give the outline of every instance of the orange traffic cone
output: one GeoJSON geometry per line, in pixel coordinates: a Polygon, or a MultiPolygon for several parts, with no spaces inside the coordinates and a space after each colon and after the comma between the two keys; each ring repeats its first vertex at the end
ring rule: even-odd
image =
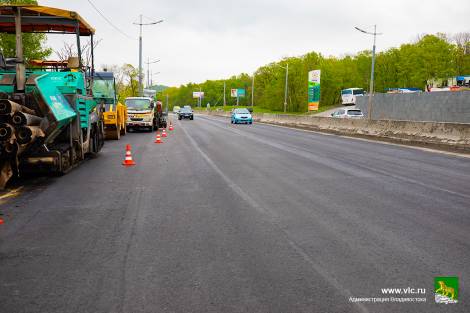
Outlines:
{"type": "Polygon", "coordinates": [[[173,126],[171,122],[171,120],[169,126],[169,131],[173,131],[173,126]]]}
{"type": "Polygon", "coordinates": [[[167,137],[166,130],[164,129],[163,128],[161,137],[167,137]]]}
{"type": "Polygon", "coordinates": [[[160,144],[164,142],[162,141],[159,133],[157,132],[156,138],[154,143],[160,144]]]}
{"type": "Polygon", "coordinates": [[[130,144],[127,144],[126,147],[126,154],[125,159],[122,164],[122,165],[127,166],[132,166],[137,164],[133,161],[131,153],[131,148],[130,144]]]}
{"type": "Polygon", "coordinates": [[[4,221],[1,217],[0,220],[0,224],[4,224],[4,221]]]}

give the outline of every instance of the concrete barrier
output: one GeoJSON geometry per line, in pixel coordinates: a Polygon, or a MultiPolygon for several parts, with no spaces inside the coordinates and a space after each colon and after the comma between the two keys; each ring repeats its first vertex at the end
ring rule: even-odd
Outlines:
{"type": "MultiPolygon", "coordinates": [[[[445,122],[454,123],[470,123],[470,91],[451,92],[442,91],[444,92],[428,92],[401,94],[390,94],[376,93],[373,98],[372,118],[379,120],[389,119],[394,120],[419,121],[445,122]]],[[[366,115],[368,110],[368,96],[363,97],[358,97],[356,106],[366,115]]]]}
{"type": "MultiPolygon", "coordinates": [[[[302,115],[293,115],[258,113],[253,114],[254,122],[259,122],[292,127],[322,131],[345,135],[363,137],[370,137],[386,141],[397,142],[415,145],[427,146],[449,150],[458,150],[466,152],[470,152],[470,124],[456,123],[424,122],[388,120],[348,119],[343,119],[302,115]]],[[[230,118],[230,112],[205,112],[206,114],[230,118]]]]}

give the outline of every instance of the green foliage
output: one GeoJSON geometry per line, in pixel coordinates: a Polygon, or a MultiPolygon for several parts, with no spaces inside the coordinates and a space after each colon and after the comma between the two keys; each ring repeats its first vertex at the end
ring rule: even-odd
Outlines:
{"type": "MultiPolygon", "coordinates": [[[[255,73],[255,89],[254,102],[257,107],[272,111],[282,111],[284,101],[285,67],[289,63],[288,104],[287,108],[289,112],[307,112],[307,79],[309,70],[321,69],[321,96],[320,107],[336,105],[340,103],[340,89],[355,87],[369,89],[371,61],[371,51],[364,51],[357,54],[340,58],[332,57],[326,57],[316,52],[312,52],[299,57],[286,58],[278,62],[271,63],[258,68],[255,73]]],[[[445,78],[456,75],[470,74],[470,35],[466,33],[461,33],[453,40],[442,34],[423,36],[414,43],[404,44],[397,48],[392,48],[377,54],[375,77],[375,91],[384,92],[387,88],[406,87],[424,88],[426,80],[434,78],[445,78]]],[[[174,105],[189,105],[196,106],[197,100],[192,98],[192,92],[201,90],[205,92],[203,107],[209,102],[211,107],[223,105],[223,80],[209,80],[200,84],[189,84],[166,89],[164,93],[170,96],[170,108],[174,105]]],[[[240,99],[240,106],[246,106],[251,104],[251,76],[244,74],[225,79],[227,105],[235,105],[236,99],[230,97],[230,88],[246,88],[246,97],[240,99]]]]}
{"type": "MultiPolygon", "coordinates": [[[[51,55],[52,49],[48,47],[45,47],[46,41],[47,39],[45,34],[22,33],[23,45],[23,49],[24,57],[26,61],[34,59],[44,59],[51,55]]],[[[15,34],[0,34],[0,48],[5,57],[15,57],[16,53],[15,42],[16,44],[15,34]]],[[[37,1],[31,0],[0,0],[0,4],[37,4],[37,1]]]]}

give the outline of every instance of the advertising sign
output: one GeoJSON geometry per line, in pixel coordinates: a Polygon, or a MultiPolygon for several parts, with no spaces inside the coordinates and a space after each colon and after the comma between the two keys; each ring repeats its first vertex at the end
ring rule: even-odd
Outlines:
{"type": "Polygon", "coordinates": [[[204,98],[204,92],[200,92],[198,90],[197,92],[193,92],[193,98],[204,98]]]}
{"type": "Polygon", "coordinates": [[[239,88],[241,89],[231,89],[231,97],[235,98],[240,97],[245,97],[245,89],[239,88]]]}
{"type": "Polygon", "coordinates": [[[313,70],[308,73],[308,111],[317,111],[319,106],[320,96],[320,82],[321,70],[313,70]]]}

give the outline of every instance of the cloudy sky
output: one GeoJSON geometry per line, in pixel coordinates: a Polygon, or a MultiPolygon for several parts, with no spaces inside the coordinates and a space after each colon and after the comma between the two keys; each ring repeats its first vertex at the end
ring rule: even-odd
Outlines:
{"type": "MultiPolygon", "coordinates": [[[[132,24],[137,22],[140,14],[144,15],[144,23],[164,18],[164,23],[145,27],[143,37],[144,59],[161,59],[159,63],[151,65],[152,71],[161,73],[154,76],[154,82],[171,86],[211,79],[221,79],[243,72],[250,73],[260,66],[287,56],[298,56],[310,51],[316,51],[326,55],[339,56],[371,48],[372,38],[355,30],[354,26],[371,29],[373,24],[378,24],[378,31],[385,33],[378,38],[377,47],[381,50],[415,40],[418,34],[439,32],[454,33],[470,30],[470,1],[406,0],[383,1],[379,0],[240,0],[236,1],[220,0],[139,0],[126,1],[106,0],[90,0],[114,24],[128,36],[123,35],[106,22],[86,0],[39,0],[40,4],[76,11],[96,28],[96,37],[102,40],[97,49],[95,56],[97,66],[124,63],[138,64],[138,26],[132,24]]],[[[63,36],[56,36],[48,41],[55,46],[63,40],[63,36]]]]}

